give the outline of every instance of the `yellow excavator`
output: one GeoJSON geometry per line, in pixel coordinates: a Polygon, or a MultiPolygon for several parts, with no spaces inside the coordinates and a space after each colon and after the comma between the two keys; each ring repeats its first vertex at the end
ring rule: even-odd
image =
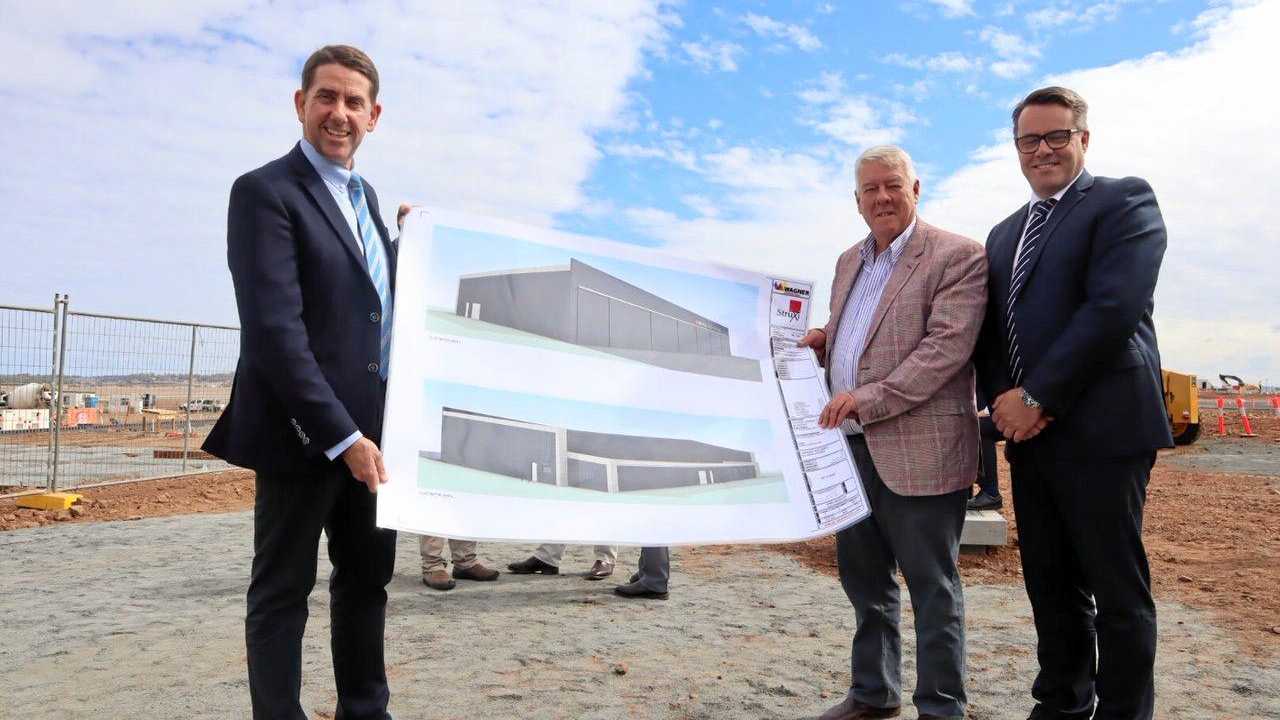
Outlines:
{"type": "Polygon", "coordinates": [[[1173,438],[1176,445],[1189,445],[1199,437],[1200,429],[1199,396],[1196,376],[1162,369],[1163,381],[1165,393],[1165,404],[1171,427],[1173,438]]]}

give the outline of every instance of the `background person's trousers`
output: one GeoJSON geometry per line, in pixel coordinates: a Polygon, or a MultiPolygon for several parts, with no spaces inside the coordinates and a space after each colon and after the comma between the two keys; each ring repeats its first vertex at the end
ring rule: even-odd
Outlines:
{"type": "Polygon", "coordinates": [[[901,706],[901,668],[900,597],[894,569],[901,569],[915,614],[917,681],[913,701],[919,712],[950,718],[963,718],[966,709],[964,609],[963,592],[957,565],[960,532],[963,528],[969,488],[935,496],[904,496],[894,493],[881,481],[862,434],[851,435],[849,443],[871,507],[871,517],[837,533],[837,558],[841,584],[854,609],[857,623],[851,650],[852,684],[850,695],[857,701],[879,708],[901,706]]]}
{"type": "Polygon", "coordinates": [[[668,593],[670,573],[670,548],[665,547],[642,547],[638,561],[638,582],[648,590],[663,593],[668,593]]]}
{"type": "Polygon", "coordinates": [[[340,463],[321,465],[313,472],[292,474],[257,472],[254,514],[254,550],[245,624],[250,695],[254,720],[307,720],[299,701],[302,664],[302,638],[308,614],[307,599],[316,579],[319,535],[323,527],[333,571],[330,576],[331,649],[337,694],[335,717],[344,720],[386,720],[389,695],[383,655],[386,590],[394,569],[396,533],[375,526],[375,496],[340,463]]]}
{"type": "MultiPolygon", "coordinates": [[[[565,544],[545,543],[534,550],[533,556],[541,561],[559,568],[566,546],[565,544]]],[[[604,545],[593,546],[595,560],[611,565],[616,563],[617,551],[614,546],[604,545]]]]}
{"type": "Polygon", "coordinates": [[[456,569],[465,569],[473,566],[478,563],[476,555],[478,543],[474,541],[451,539],[435,536],[422,535],[419,539],[419,547],[423,574],[445,570],[448,563],[444,557],[444,550],[447,543],[450,553],[450,557],[456,569]]]}

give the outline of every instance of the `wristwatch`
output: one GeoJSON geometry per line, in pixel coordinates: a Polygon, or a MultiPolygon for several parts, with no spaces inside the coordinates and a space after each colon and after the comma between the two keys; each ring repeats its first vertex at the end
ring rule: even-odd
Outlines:
{"type": "Polygon", "coordinates": [[[1024,405],[1029,408],[1042,408],[1041,403],[1033,398],[1024,387],[1020,392],[1021,399],[1024,405]]]}

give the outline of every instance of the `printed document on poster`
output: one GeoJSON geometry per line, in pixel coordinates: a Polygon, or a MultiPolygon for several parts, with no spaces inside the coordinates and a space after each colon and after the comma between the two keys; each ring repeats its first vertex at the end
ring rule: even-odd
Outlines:
{"type": "Polygon", "coordinates": [[[809,322],[812,284],[667,255],[644,247],[419,208],[409,214],[400,240],[391,362],[382,445],[390,482],[377,495],[380,526],[455,538],[596,544],[660,545],[786,541],[828,534],[868,516],[866,498],[842,433],[818,427],[817,418],[829,399],[823,372],[812,350],[796,347],[809,322]]]}

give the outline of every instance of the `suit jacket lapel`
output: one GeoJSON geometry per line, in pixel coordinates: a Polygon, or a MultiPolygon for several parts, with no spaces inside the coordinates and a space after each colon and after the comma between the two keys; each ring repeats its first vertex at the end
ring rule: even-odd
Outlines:
{"type": "MultiPolygon", "coordinates": [[[[860,252],[855,251],[853,260],[845,270],[837,276],[835,284],[831,318],[838,324],[850,295],[853,285],[860,271],[862,261],[860,252]]],[[[861,242],[853,247],[858,248],[861,242]]]]}
{"type": "Polygon", "coordinates": [[[916,225],[898,262],[889,278],[879,301],[867,332],[864,347],[869,346],[871,340],[875,335],[889,307],[902,289],[918,265],[926,245],[926,236],[930,226],[917,219],[916,225]]]}
{"type": "Polygon", "coordinates": [[[325,185],[323,180],[299,147],[296,145],[291,155],[295,172],[304,188],[312,197],[341,242],[361,268],[368,272],[366,260],[346,221],[337,205],[333,196],[325,185]]]}
{"type": "Polygon", "coordinates": [[[1019,292],[1029,283],[1044,249],[1052,239],[1052,233],[1075,206],[1085,197],[1085,193],[1093,183],[1093,178],[1087,171],[1083,171],[1080,177],[1073,186],[1066,191],[1051,213],[1045,223],[1040,240],[1032,250],[1027,260],[1026,278],[1023,282],[1019,292]]]}

